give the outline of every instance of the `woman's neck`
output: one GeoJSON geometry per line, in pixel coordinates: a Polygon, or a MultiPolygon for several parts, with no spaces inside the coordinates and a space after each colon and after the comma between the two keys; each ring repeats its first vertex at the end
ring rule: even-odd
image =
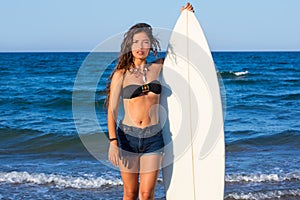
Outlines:
{"type": "Polygon", "coordinates": [[[134,59],[134,63],[136,67],[139,66],[144,67],[146,64],[146,60],[138,59],[134,59]]]}

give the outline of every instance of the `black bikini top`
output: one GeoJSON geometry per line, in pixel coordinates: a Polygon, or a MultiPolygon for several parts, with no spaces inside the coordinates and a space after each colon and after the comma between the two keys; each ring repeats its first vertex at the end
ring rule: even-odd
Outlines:
{"type": "Polygon", "coordinates": [[[160,82],[157,80],[155,80],[143,85],[133,84],[127,86],[123,88],[123,90],[122,95],[124,99],[129,99],[134,98],[140,96],[149,92],[152,92],[156,94],[160,94],[161,92],[162,87],[160,82]]]}

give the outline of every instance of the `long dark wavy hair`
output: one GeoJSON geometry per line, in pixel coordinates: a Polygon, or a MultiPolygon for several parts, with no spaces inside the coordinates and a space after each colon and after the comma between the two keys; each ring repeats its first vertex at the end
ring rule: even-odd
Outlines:
{"type": "Polygon", "coordinates": [[[109,81],[109,82],[106,89],[107,95],[105,101],[106,106],[108,106],[109,102],[110,94],[110,83],[112,78],[114,74],[117,70],[123,70],[123,73],[126,73],[131,67],[135,67],[135,65],[133,61],[132,46],[133,42],[133,36],[138,33],[143,32],[145,32],[149,38],[151,44],[150,51],[152,51],[157,58],[158,52],[159,50],[160,52],[160,46],[159,42],[153,35],[151,26],[145,23],[139,23],[134,25],[124,34],[124,38],[123,41],[121,45],[121,50],[120,50],[118,62],[114,70],[110,76],[109,81]]]}

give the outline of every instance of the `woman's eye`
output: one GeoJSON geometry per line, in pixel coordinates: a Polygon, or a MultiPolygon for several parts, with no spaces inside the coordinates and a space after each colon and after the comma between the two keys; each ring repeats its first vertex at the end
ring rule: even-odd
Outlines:
{"type": "Polygon", "coordinates": [[[145,41],[144,44],[149,46],[150,44],[150,42],[149,41],[145,41]]]}

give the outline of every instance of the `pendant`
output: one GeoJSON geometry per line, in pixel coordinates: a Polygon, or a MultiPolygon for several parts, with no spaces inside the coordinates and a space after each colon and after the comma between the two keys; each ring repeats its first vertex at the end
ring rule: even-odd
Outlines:
{"type": "Polygon", "coordinates": [[[131,73],[134,74],[135,74],[136,78],[140,78],[138,77],[142,76],[142,79],[145,84],[147,81],[147,71],[149,71],[148,65],[145,65],[143,70],[141,72],[140,68],[141,70],[141,66],[137,66],[139,67],[135,66],[132,70],[131,73]]]}

